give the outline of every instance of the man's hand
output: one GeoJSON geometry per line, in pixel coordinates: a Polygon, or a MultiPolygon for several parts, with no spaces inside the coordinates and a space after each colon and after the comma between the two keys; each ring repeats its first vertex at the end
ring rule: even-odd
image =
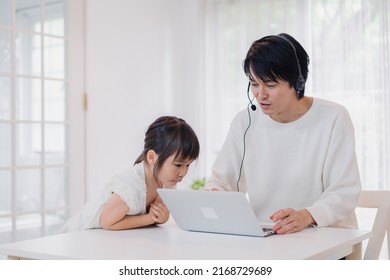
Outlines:
{"type": "Polygon", "coordinates": [[[288,208],[279,210],[270,216],[272,221],[277,222],[272,228],[279,234],[291,233],[300,231],[305,228],[312,224],[315,224],[315,221],[307,209],[303,209],[298,211],[294,209],[288,208]]]}

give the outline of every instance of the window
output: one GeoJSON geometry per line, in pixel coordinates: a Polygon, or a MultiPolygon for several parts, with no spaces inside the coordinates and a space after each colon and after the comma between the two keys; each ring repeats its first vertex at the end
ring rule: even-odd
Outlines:
{"type": "Polygon", "coordinates": [[[54,232],[68,216],[69,204],[69,89],[67,51],[69,40],[66,27],[67,17],[67,0],[0,0],[0,194],[0,239],[2,243],[43,236],[54,232]]]}

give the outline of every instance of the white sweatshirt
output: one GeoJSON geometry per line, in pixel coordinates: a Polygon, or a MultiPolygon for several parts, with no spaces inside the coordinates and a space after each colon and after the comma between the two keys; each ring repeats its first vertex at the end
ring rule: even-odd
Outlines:
{"type": "MultiPolygon", "coordinates": [[[[243,164],[239,186],[240,192],[247,192],[250,203],[259,220],[267,221],[274,212],[283,208],[308,209],[318,226],[332,226],[352,228],[357,228],[356,217],[354,211],[361,188],[361,184],[355,151],[354,128],[347,110],[342,106],[335,103],[319,99],[313,97],[313,103],[308,112],[296,121],[288,123],[280,123],[273,120],[259,110],[255,111],[250,110],[251,124],[245,138],[245,158],[243,164]]],[[[237,181],[244,151],[244,133],[249,123],[248,113],[245,109],[235,117],[223,146],[213,166],[211,175],[206,184],[206,189],[217,186],[225,190],[237,190],[237,181]]]]}

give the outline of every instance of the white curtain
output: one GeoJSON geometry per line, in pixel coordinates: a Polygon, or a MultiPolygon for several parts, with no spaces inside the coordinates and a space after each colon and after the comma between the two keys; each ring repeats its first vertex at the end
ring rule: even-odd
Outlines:
{"type": "Polygon", "coordinates": [[[356,147],[362,182],[364,189],[390,189],[390,52],[389,27],[390,3],[386,0],[321,0],[275,0],[271,1],[247,0],[207,0],[205,4],[205,109],[208,121],[206,125],[206,145],[204,154],[209,156],[206,161],[206,170],[210,170],[216,155],[222,144],[234,115],[248,105],[246,94],[247,79],[242,69],[242,63],[248,49],[253,41],[267,35],[285,32],[295,37],[304,47],[310,55],[309,76],[305,94],[339,102],[348,108],[355,126],[356,147]]]}

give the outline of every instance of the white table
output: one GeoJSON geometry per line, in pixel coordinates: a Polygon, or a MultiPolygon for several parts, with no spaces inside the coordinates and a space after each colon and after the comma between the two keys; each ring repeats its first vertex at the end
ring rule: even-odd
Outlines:
{"type": "Polygon", "coordinates": [[[333,228],[309,228],[297,233],[282,235],[274,235],[263,238],[208,233],[190,232],[179,229],[174,222],[170,221],[166,224],[160,226],[120,231],[94,230],[88,230],[49,236],[41,238],[0,245],[0,254],[6,255],[11,259],[40,259],[49,260],[53,259],[124,260],[134,259],[139,260],[200,260],[211,259],[218,260],[265,259],[269,260],[312,259],[338,259],[352,252],[352,246],[370,237],[371,232],[367,231],[333,228]]]}

